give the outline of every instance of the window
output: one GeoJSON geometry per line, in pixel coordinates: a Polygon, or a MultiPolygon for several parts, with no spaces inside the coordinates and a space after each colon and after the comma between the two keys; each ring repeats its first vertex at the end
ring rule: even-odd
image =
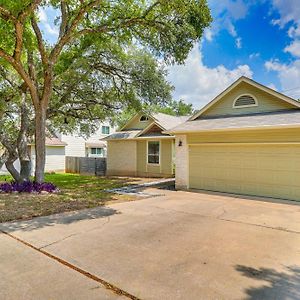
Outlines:
{"type": "Polygon", "coordinates": [[[235,100],[233,104],[233,107],[236,108],[248,107],[257,106],[257,101],[253,96],[249,95],[244,95],[240,96],[236,99],[235,100]]]}
{"type": "Polygon", "coordinates": [[[103,148],[91,148],[91,154],[94,155],[102,155],[103,153],[103,148]]]}
{"type": "Polygon", "coordinates": [[[102,134],[109,134],[110,132],[110,127],[108,126],[102,126],[102,134]]]}
{"type": "Polygon", "coordinates": [[[141,122],[145,122],[149,120],[150,119],[146,116],[144,115],[140,117],[140,120],[141,122]]]}
{"type": "Polygon", "coordinates": [[[160,143],[157,141],[148,141],[148,155],[147,162],[150,164],[159,164],[160,162],[160,143]]]}

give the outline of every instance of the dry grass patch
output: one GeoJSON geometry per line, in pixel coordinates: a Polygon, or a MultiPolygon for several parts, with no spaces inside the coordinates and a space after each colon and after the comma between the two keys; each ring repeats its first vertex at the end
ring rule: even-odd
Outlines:
{"type": "MultiPolygon", "coordinates": [[[[128,184],[128,179],[124,178],[112,178],[88,176],[83,176],[75,174],[46,174],[45,181],[54,183],[61,191],[56,194],[30,194],[22,193],[0,194],[0,222],[19,220],[26,220],[38,216],[44,216],[62,212],[71,211],[100,206],[113,202],[130,201],[135,200],[137,197],[111,194],[104,191],[107,189],[117,188],[128,184]]],[[[10,176],[0,176],[0,182],[11,180],[10,176]]]]}

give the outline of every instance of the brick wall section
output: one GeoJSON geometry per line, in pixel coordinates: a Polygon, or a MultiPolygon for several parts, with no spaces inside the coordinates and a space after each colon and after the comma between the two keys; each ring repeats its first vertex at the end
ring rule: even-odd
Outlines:
{"type": "Polygon", "coordinates": [[[176,185],[176,189],[187,189],[188,187],[188,168],[189,164],[188,157],[188,150],[187,139],[186,135],[177,135],[175,141],[175,163],[176,167],[175,171],[176,185]],[[179,146],[179,141],[183,142],[181,146],[179,146]]]}

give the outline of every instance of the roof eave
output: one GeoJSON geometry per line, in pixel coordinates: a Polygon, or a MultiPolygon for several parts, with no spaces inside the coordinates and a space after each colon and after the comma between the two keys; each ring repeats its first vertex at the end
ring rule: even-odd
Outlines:
{"type": "Polygon", "coordinates": [[[282,124],[278,125],[270,125],[250,127],[226,128],[206,129],[183,130],[173,131],[166,131],[165,133],[176,135],[181,134],[196,133],[211,132],[215,132],[234,131],[253,130],[257,130],[274,129],[283,129],[296,128],[300,128],[300,124],[282,124]]]}

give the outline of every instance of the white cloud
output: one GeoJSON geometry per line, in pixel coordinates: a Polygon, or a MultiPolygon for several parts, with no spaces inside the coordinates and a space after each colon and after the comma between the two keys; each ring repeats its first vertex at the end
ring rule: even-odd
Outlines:
{"type": "Polygon", "coordinates": [[[46,13],[45,9],[41,8],[40,8],[38,12],[38,15],[40,22],[44,23],[48,22],[47,14],[46,13]]]}
{"type": "Polygon", "coordinates": [[[300,24],[296,24],[298,25],[291,26],[288,31],[288,34],[290,38],[295,38],[300,36],[300,24]]]}
{"type": "Polygon", "coordinates": [[[44,25],[47,32],[47,33],[52,35],[57,36],[59,35],[59,31],[58,27],[54,26],[52,26],[48,23],[45,23],[44,25]]]}
{"type": "Polygon", "coordinates": [[[274,9],[278,11],[280,15],[280,19],[274,21],[273,23],[280,25],[282,27],[284,26],[291,21],[292,21],[299,24],[299,20],[300,10],[299,0],[272,0],[272,4],[274,9]]]}
{"type": "Polygon", "coordinates": [[[209,28],[204,31],[204,36],[206,40],[211,41],[212,41],[213,37],[213,33],[211,29],[209,28]]]}
{"type": "Polygon", "coordinates": [[[175,99],[182,99],[189,103],[192,103],[196,109],[198,109],[210,101],[237,79],[242,76],[252,77],[253,74],[248,65],[240,65],[233,69],[228,69],[221,65],[220,65],[215,68],[210,68],[204,65],[201,53],[197,44],[191,52],[186,61],[185,65],[178,65],[170,67],[168,79],[175,87],[175,91],[174,95],[175,99]]]}
{"type": "Polygon", "coordinates": [[[240,37],[239,36],[236,40],[236,47],[239,49],[243,48],[242,47],[242,41],[240,37]]]}
{"type": "Polygon", "coordinates": [[[260,57],[260,53],[252,53],[249,55],[249,59],[254,59],[260,57]]]}
{"type": "Polygon", "coordinates": [[[294,41],[288,46],[283,50],[286,52],[288,52],[297,57],[300,57],[300,40],[296,40],[294,41]]]}
{"type": "Polygon", "coordinates": [[[53,36],[53,37],[57,38],[59,34],[59,31],[58,26],[55,25],[54,22],[55,17],[58,16],[58,11],[54,9],[49,7],[44,7],[46,8],[40,8],[38,12],[38,16],[40,25],[43,32],[43,34],[44,32],[47,40],[47,35],[53,36]]]}
{"type": "Polygon", "coordinates": [[[280,83],[282,88],[282,92],[294,98],[300,98],[300,85],[299,81],[300,75],[300,59],[294,61],[289,64],[281,64],[278,60],[274,60],[268,61],[265,64],[266,69],[270,71],[274,71],[277,72],[280,83]]]}
{"type": "Polygon", "coordinates": [[[227,30],[232,37],[236,38],[238,35],[237,31],[234,25],[234,21],[242,19],[246,17],[248,11],[248,7],[251,1],[241,0],[225,0],[221,1],[217,0],[209,0],[209,5],[213,14],[214,20],[210,29],[208,33],[205,33],[204,37],[211,42],[213,36],[217,35],[219,31],[224,29],[227,30]]]}
{"type": "Polygon", "coordinates": [[[300,13],[300,9],[299,0],[272,0],[273,9],[278,11],[280,18],[276,20],[272,20],[272,25],[278,25],[282,28],[287,25],[289,26],[287,33],[290,38],[293,39],[292,43],[283,50],[286,52],[288,52],[296,57],[300,57],[300,40],[296,40],[300,35],[300,19],[299,17],[300,13]]]}

